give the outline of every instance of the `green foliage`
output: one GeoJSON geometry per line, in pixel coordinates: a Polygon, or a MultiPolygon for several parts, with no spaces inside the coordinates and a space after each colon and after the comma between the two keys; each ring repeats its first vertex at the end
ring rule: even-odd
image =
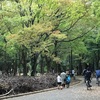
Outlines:
{"type": "Polygon", "coordinates": [[[92,0],[90,3],[90,0],[3,0],[5,1],[0,1],[1,5],[0,12],[0,26],[1,24],[0,33],[0,51],[4,51],[12,58],[17,54],[21,48],[23,51],[23,46],[28,54],[28,57],[33,57],[33,55],[37,53],[40,55],[46,56],[53,60],[51,61],[53,62],[60,63],[66,60],[66,58],[68,62],[68,57],[70,54],[70,49],[74,50],[73,51],[73,56],[81,58],[80,55],[88,55],[89,60],[89,56],[91,51],[88,50],[88,48],[91,48],[91,44],[94,44],[99,43],[100,39],[99,31],[100,21],[100,4],[99,0],[92,0]],[[5,46],[6,46],[6,50],[5,50],[5,46]]]}

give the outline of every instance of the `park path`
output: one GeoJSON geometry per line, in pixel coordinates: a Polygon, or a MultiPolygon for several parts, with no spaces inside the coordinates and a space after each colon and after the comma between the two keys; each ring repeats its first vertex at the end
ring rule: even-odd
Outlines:
{"type": "Polygon", "coordinates": [[[11,98],[7,99],[3,99],[6,100],[100,100],[100,86],[97,86],[96,81],[96,80],[94,77],[92,80],[92,85],[93,85],[91,90],[87,90],[87,89],[83,81],[80,83],[76,85],[72,86],[68,88],[66,88],[62,90],[55,90],[43,92],[35,94],[28,95],[24,96],[11,98]]]}

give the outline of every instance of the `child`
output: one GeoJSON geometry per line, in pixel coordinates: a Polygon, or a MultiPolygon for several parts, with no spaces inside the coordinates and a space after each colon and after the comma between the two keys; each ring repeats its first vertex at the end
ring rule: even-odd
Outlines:
{"type": "Polygon", "coordinates": [[[58,74],[57,79],[57,81],[58,89],[62,89],[61,82],[62,84],[62,78],[61,80],[60,74],[58,74]]]}
{"type": "Polygon", "coordinates": [[[70,74],[67,74],[66,78],[66,82],[67,88],[69,87],[71,80],[70,74]]]}

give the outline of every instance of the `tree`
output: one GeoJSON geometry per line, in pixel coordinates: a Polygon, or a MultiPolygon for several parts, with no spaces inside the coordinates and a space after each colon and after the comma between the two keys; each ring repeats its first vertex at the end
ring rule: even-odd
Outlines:
{"type": "MultiPolygon", "coordinates": [[[[94,30],[98,29],[99,32],[99,20],[98,15],[99,17],[99,12],[97,12],[99,9],[99,5],[98,0],[94,1],[94,0],[90,2],[90,0],[37,0],[4,0],[6,1],[1,1],[0,20],[1,27],[0,32],[2,42],[0,42],[3,48],[5,47],[5,43],[3,39],[7,40],[6,45],[7,49],[6,50],[7,58],[11,57],[10,58],[14,64],[15,67],[13,67],[14,72],[16,75],[18,66],[23,66],[23,71],[24,75],[27,75],[27,62],[31,60],[32,69],[31,67],[32,72],[31,75],[34,75],[36,72],[37,66],[41,66],[41,72],[42,72],[46,65],[49,72],[52,68],[53,65],[53,69],[56,69],[56,71],[60,71],[62,69],[63,63],[68,64],[68,61],[70,61],[70,69],[73,69],[74,65],[74,60],[78,58],[79,62],[75,61],[81,65],[81,63],[85,61],[85,59],[91,59],[92,57],[90,56],[92,52],[88,50],[89,45],[90,46],[87,42],[88,42],[88,38],[90,38],[89,43],[92,41],[91,36],[92,36],[95,35],[96,39],[98,43],[99,39],[99,35],[96,35],[95,34],[94,30]]],[[[2,53],[5,49],[1,49],[2,53]]],[[[100,53],[96,51],[96,55],[100,53]]],[[[80,67],[80,70],[82,70],[82,67],[80,67]]],[[[99,61],[99,55],[98,60],[97,64],[99,61]]],[[[4,55],[1,56],[4,57],[4,55]]],[[[94,37],[93,40],[94,42],[94,37]]]]}

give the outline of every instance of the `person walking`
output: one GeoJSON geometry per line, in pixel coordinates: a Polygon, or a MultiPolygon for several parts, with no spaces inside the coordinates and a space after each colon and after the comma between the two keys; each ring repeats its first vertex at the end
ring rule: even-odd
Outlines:
{"type": "Polygon", "coordinates": [[[71,73],[74,80],[75,80],[75,70],[73,69],[71,73]]]}
{"type": "Polygon", "coordinates": [[[61,79],[60,73],[58,73],[57,80],[58,89],[62,89],[62,84],[61,86],[62,81],[62,77],[61,79]]]}
{"type": "Polygon", "coordinates": [[[64,89],[65,85],[66,74],[63,70],[60,75],[62,79],[62,86],[64,89]]]}
{"type": "Polygon", "coordinates": [[[71,80],[71,77],[69,73],[68,73],[66,77],[66,84],[67,88],[69,88],[71,80]]]}

